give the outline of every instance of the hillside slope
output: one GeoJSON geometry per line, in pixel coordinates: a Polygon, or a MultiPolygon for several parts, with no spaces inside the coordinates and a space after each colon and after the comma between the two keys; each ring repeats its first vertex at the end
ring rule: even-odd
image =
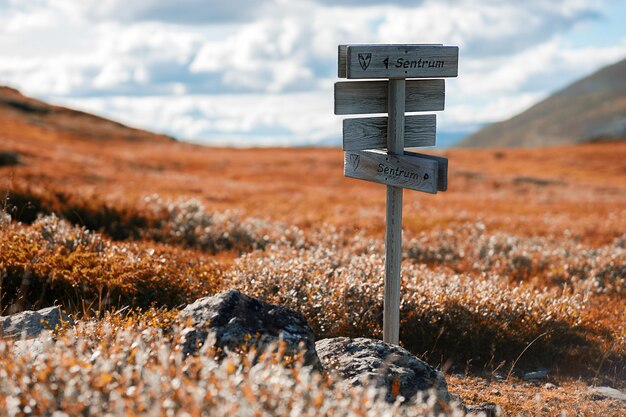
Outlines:
{"type": "Polygon", "coordinates": [[[23,95],[15,89],[0,86],[0,137],[16,135],[22,137],[26,136],[37,137],[47,137],[51,139],[81,139],[101,141],[121,140],[131,142],[172,142],[173,138],[163,135],[155,134],[144,130],[132,128],[104,118],[59,106],[55,106],[23,95]]]}
{"type": "Polygon", "coordinates": [[[530,147],[572,144],[607,139],[626,138],[626,59],[604,68],[568,86],[509,120],[492,124],[463,140],[458,146],[465,147],[530,147]]]}
{"type": "MultiPolygon", "coordinates": [[[[13,155],[13,161],[0,166],[0,197],[8,196],[18,208],[13,214],[16,220],[32,222],[40,211],[60,213],[94,229],[104,228],[100,214],[90,215],[87,211],[97,211],[105,204],[108,217],[114,210],[121,218],[147,196],[158,194],[165,198],[197,198],[212,211],[238,210],[257,217],[280,221],[304,227],[321,222],[362,230],[377,236],[384,232],[385,188],[365,181],[357,181],[343,176],[343,157],[340,149],[316,148],[241,149],[204,147],[133,129],[90,115],[52,106],[26,98],[11,90],[3,90],[17,99],[8,106],[6,96],[0,107],[0,154],[13,155]]],[[[448,192],[434,196],[407,192],[403,200],[407,210],[402,219],[406,230],[428,231],[479,220],[492,230],[543,235],[556,227],[547,214],[567,213],[567,229],[583,241],[594,244],[609,244],[626,230],[621,214],[626,206],[626,141],[616,143],[592,144],[541,149],[480,150],[452,149],[439,152],[450,160],[448,192]],[[596,219],[607,219],[598,225],[596,219]]]]}

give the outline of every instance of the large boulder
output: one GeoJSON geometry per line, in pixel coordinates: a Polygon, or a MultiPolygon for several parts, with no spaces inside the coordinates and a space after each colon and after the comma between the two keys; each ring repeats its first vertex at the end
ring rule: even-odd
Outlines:
{"type": "Polygon", "coordinates": [[[410,401],[421,391],[426,399],[430,390],[434,389],[439,400],[449,402],[450,398],[444,375],[425,362],[417,358],[404,348],[373,339],[340,337],[320,340],[316,344],[316,349],[324,367],[328,371],[335,371],[348,385],[356,385],[373,384],[378,387],[385,390],[385,399],[389,402],[394,402],[399,394],[403,397],[405,402],[410,401]]]}
{"type": "Polygon", "coordinates": [[[11,338],[25,338],[30,339],[38,337],[45,331],[53,331],[64,326],[74,326],[73,320],[68,316],[57,306],[53,306],[36,311],[27,311],[7,316],[0,316],[0,336],[11,338]]]}
{"type": "Polygon", "coordinates": [[[259,354],[265,351],[267,347],[281,341],[285,344],[285,355],[294,355],[302,352],[305,365],[311,366],[321,372],[321,365],[315,349],[315,336],[304,318],[300,313],[281,306],[267,303],[247,296],[235,290],[230,290],[211,297],[202,298],[184,308],[181,312],[182,317],[192,319],[192,325],[185,330],[184,350],[185,354],[194,354],[210,335],[215,347],[233,350],[255,348],[259,354]]]}

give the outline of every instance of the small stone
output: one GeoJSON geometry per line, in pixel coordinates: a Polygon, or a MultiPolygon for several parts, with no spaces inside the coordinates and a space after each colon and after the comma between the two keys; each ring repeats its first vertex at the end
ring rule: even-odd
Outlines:
{"type": "Polygon", "coordinates": [[[555,384],[551,383],[546,383],[544,386],[545,389],[555,389],[558,387],[555,384]]]}
{"type": "Polygon", "coordinates": [[[544,369],[541,369],[534,372],[525,373],[523,379],[526,381],[536,382],[547,378],[548,376],[548,371],[544,369]]]}
{"type": "Polygon", "coordinates": [[[477,417],[480,415],[487,417],[496,417],[499,413],[499,407],[494,403],[482,403],[478,405],[471,405],[466,407],[467,416],[473,417],[477,417]]]}
{"type": "Polygon", "coordinates": [[[494,389],[490,391],[490,394],[497,396],[500,396],[501,394],[500,390],[494,389]]]}
{"type": "Polygon", "coordinates": [[[592,399],[599,400],[608,398],[617,400],[626,401],[626,394],[612,387],[601,386],[599,387],[590,387],[589,390],[592,395],[592,399]]]}

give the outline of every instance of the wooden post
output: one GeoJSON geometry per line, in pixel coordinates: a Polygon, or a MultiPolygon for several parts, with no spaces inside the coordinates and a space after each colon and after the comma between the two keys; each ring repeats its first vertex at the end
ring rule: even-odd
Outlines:
{"type": "MultiPolygon", "coordinates": [[[[386,237],[385,241],[386,251],[385,265],[384,294],[383,342],[399,344],[399,320],[401,271],[402,203],[403,189],[399,187],[387,186],[386,203],[386,237]]],[[[406,79],[390,79],[388,93],[388,120],[387,153],[391,155],[402,155],[404,150],[405,105],[406,85],[406,79]]]]}
{"type": "Polygon", "coordinates": [[[429,146],[434,143],[435,119],[422,116],[405,116],[405,111],[419,111],[442,110],[444,105],[445,86],[442,80],[405,80],[415,78],[457,77],[459,48],[434,44],[421,45],[413,44],[391,45],[359,44],[355,45],[340,45],[338,49],[338,77],[350,80],[368,80],[335,83],[335,114],[368,114],[388,111],[388,118],[372,117],[344,120],[343,138],[344,158],[344,176],[387,185],[386,206],[386,220],[384,296],[383,339],[386,343],[399,344],[402,235],[402,198],[403,188],[435,194],[447,190],[447,158],[404,152],[404,145],[414,146],[429,146]],[[385,133],[387,153],[382,149],[385,145],[385,133]],[[389,81],[374,81],[382,79],[389,81]]]}

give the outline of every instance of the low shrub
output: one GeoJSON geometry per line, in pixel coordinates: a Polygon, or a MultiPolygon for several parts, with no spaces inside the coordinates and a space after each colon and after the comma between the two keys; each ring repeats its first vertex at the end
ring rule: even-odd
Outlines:
{"type": "Polygon", "coordinates": [[[4,211],[10,214],[15,221],[30,224],[37,220],[40,216],[55,214],[74,224],[92,231],[97,231],[105,234],[114,240],[138,239],[142,230],[148,227],[149,221],[147,217],[130,206],[104,201],[94,196],[86,196],[24,185],[18,183],[1,192],[5,197],[3,204],[4,211]]]}
{"type": "Polygon", "coordinates": [[[172,307],[192,301],[202,295],[214,292],[220,284],[220,273],[216,263],[195,253],[191,254],[180,249],[145,243],[127,243],[113,242],[99,234],[72,225],[53,215],[40,218],[31,225],[11,224],[0,229],[0,270],[1,302],[4,310],[17,310],[47,306],[57,303],[72,311],[80,311],[86,308],[100,311],[123,306],[147,307],[153,304],[172,307]]]}
{"type": "MultiPolygon", "coordinates": [[[[267,355],[255,365],[249,356],[231,354],[219,362],[214,359],[214,352],[205,348],[199,355],[185,358],[180,345],[186,326],[165,313],[150,312],[125,318],[112,314],[99,322],[84,322],[55,341],[44,342],[41,352],[35,358],[19,353],[14,342],[0,340],[0,416],[37,415],[55,415],[59,412],[69,416],[143,415],[244,416],[401,416],[434,416],[434,404],[418,401],[410,406],[385,403],[384,393],[368,385],[347,389],[330,378],[313,372],[297,361],[290,367],[282,366],[283,355],[267,355]],[[166,333],[161,328],[171,326],[166,333]]],[[[447,407],[440,416],[463,416],[463,411],[447,407]]]]}
{"type": "Polygon", "coordinates": [[[567,286],[602,293],[626,296],[626,250],[619,242],[595,248],[587,247],[568,238],[567,234],[550,238],[523,238],[501,232],[491,234],[486,231],[484,225],[479,223],[458,228],[420,234],[406,242],[406,258],[419,263],[445,266],[458,273],[484,273],[501,276],[513,281],[535,281],[538,287],[551,286],[567,286]]]}
{"type": "Polygon", "coordinates": [[[87,229],[105,234],[115,241],[130,240],[136,241],[146,239],[162,243],[201,250],[213,254],[224,251],[232,251],[242,253],[264,248],[268,243],[281,240],[293,243],[302,239],[302,233],[299,229],[257,219],[244,217],[238,212],[213,213],[208,210],[200,200],[192,199],[165,200],[156,195],[148,196],[132,206],[104,201],[100,199],[33,188],[16,186],[5,192],[4,211],[12,216],[13,220],[30,224],[43,215],[55,214],[73,224],[87,229]]]}
{"type": "MultiPolygon", "coordinates": [[[[626,370],[626,345],[619,322],[619,310],[611,319],[602,318],[603,302],[592,304],[593,299],[588,291],[570,287],[545,287],[538,289],[529,283],[513,281],[495,273],[468,273],[458,274],[450,269],[405,262],[403,266],[401,317],[401,341],[407,349],[418,355],[427,354],[436,364],[450,360],[459,367],[472,360],[475,365],[496,367],[503,362],[511,364],[532,341],[531,346],[520,359],[518,365],[527,367],[550,366],[568,372],[594,372],[601,366],[622,373],[626,370]]],[[[267,301],[288,306],[303,313],[319,338],[339,336],[382,337],[384,263],[382,243],[358,237],[340,246],[335,245],[341,237],[323,234],[315,245],[298,248],[273,245],[264,251],[243,255],[226,275],[227,285],[267,301]]],[[[619,306],[621,298],[609,298],[614,305],[619,306]]]]}
{"type": "Polygon", "coordinates": [[[300,234],[298,228],[289,228],[257,219],[244,218],[238,212],[212,213],[207,210],[202,202],[196,199],[183,199],[172,201],[164,200],[155,195],[145,198],[140,209],[152,220],[150,226],[142,230],[142,236],[148,239],[170,244],[199,249],[206,252],[213,253],[230,250],[242,253],[257,249],[263,249],[271,242],[287,238],[293,244],[300,234]]]}

